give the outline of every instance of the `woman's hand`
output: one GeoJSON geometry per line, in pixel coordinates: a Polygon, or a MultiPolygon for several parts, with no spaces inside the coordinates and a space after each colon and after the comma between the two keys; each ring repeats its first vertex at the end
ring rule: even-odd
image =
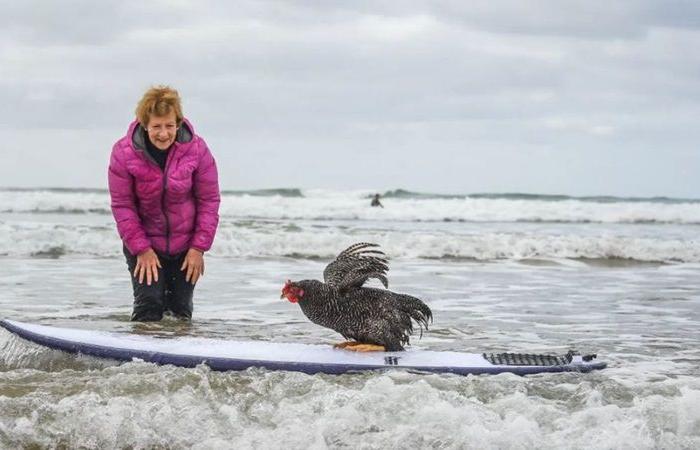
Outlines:
{"type": "Polygon", "coordinates": [[[200,277],[204,275],[204,271],[203,252],[192,247],[187,253],[180,270],[186,271],[186,281],[191,282],[194,286],[200,277]]]}
{"type": "Polygon", "coordinates": [[[158,282],[158,268],[161,268],[161,264],[156,254],[151,247],[137,256],[137,261],[133,275],[136,278],[138,278],[140,284],[143,284],[144,276],[147,282],[150,287],[152,281],[158,282]]]}

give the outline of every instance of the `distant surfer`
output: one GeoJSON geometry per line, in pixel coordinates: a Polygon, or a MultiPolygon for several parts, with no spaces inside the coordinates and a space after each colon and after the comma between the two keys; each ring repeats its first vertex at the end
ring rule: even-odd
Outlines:
{"type": "Polygon", "coordinates": [[[108,175],[111,206],[131,277],[134,297],[131,321],[159,321],[168,310],[177,318],[189,320],[192,315],[194,286],[204,273],[203,253],[210,249],[217,229],[220,198],[217,169],[215,161],[204,140],[194,133],[194,128],[183,115],[178,91],[166,86],[149,88],[138,103],[136,110],[136,119],[130,124],[126,135],[116,142],[111,153],[108,175]]]}
{"type": "Polygon", "coordinates": [[[371,202],[371,206],[374,207],[380,207],[384,208],[381,202],[380,201],[380,194],[378,193],[376,193],[373,198],[371,202]]]}

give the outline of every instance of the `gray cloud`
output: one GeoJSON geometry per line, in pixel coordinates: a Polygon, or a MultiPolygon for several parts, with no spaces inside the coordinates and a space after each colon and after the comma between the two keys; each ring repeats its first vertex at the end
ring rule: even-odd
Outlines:
{"type": "MultiPolygon", "coordinates": [[[[694,2],[624,1],[605,4],[575,1],[491,1],[459,2],[397,1],[323,2],[319,1],[165,2],[4,2],[0,21],[0,127],[7,136],[0,150],[7,164],[0,171],[4,184],[76,184],[76,176],[22,175],[21,161],[9,155],[26,142],[43,149],[56,145],[89,155],[97,145],[104,154],[126,127],[138,98],[149,85],[168,82],[182,91],[186,112],[213,146],[229,188],[292,185],[304,187],[408,187],[427,190],[485,191],[545,190],[576,194],[667,195],[691,196],[700,186],[700,159],[694,150],[700,134],[693,122],[700,111],[700,56],[694,50],[700,43],[700,6],[694,2]],[[287,177],[314,166],[318,176],[287,177]],[[348,174],[348,158],[362,169],[348,174]],[[622,171],[632,163],[638,170],[622,171]]],[[[89,174],[79,177],[80,184],[101,185],[105,156],[85,158],[89,174]]]]}

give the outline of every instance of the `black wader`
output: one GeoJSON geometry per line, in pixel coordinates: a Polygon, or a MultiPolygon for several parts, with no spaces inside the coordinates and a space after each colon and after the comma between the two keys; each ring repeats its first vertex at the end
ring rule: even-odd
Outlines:
{"type": "Polygon", "coordinates": [[[158,282],[152,280],[151,285],[147,285],[145,275],[143,283],[139,283],[138,279],[133,276],[137,261],[137,258],[124,248],[128,268],[131,278],[134,298],[133,311],[131,317],[131,321],[158,321],[162,319],[164,312],[169,311],[176,317],[181,319],[190,320],[193,312],[193,291],[195,286],[185,280],[186,271],[180,270],[187,252],[171,256],[157,254],[162,267],[158,269],[158,282]]]}

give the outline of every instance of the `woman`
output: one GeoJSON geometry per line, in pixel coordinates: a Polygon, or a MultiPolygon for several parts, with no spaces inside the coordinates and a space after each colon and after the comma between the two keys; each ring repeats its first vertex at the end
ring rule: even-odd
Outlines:
{"type": "Polygon", "coordinates": [[[132,280],[134,299],[131,321],[159,321],[167,311],[179,318],[191,320],[193,306],[192,301],[194,286],[204,273],[203,253],[211,247],[217,227],[220,197],[216,164],[204,140],[194,133],[194,128],[183,115],[178,91],[165,86],[158,86],[147,90],[136,109],[136,120],[131,123],[125,136],[116,142],[112,150],[108,175],[112,209],[132,280]]]}

